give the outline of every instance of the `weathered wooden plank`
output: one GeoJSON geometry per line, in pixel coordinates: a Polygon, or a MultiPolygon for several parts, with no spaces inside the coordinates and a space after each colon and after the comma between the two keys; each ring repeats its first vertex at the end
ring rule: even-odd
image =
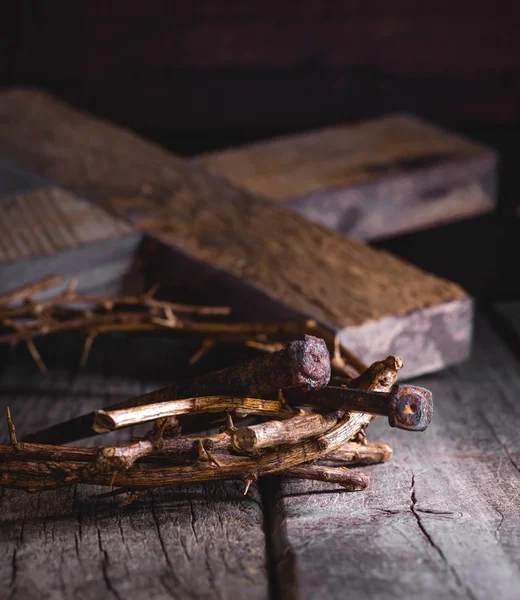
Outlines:
{"type": "Polygon", "coordinates": [[[378,239],[472,216],[493,210],[496,200],[496,154],[489,149],[434,126],[411,115],[393,114],[382,118],[323,129],[201,155],[195,160],[214,174],[224,176],[240,187],[280,202],[309,218],[357,239],[378,239]]]}
{"type": "Polygon", "coordinates": [[[132,265],[133,256],[141,240],[140,234],[129,224],[112,216],[100,207],[1,157],[0,162],[0,292],[23,285],[35,279],[52,274],[60,274],[66,276],[79,276],[80,289],[102,285],[116,279],[120,281],[132,265]]]}
{"type": "Polygon", "coordinates": [[[383,251],[377,251],[357,241],[347,239],[268,200],[251,195],[194,164],[190,164],[130,132],[81,113],[44,94],[30,91],[10,90],[0,96],[0,145],[5,156],[88,199],[100,201],[160,243],[151,264],[160,280],[195,281],[216,293],[222,291],[237,313],[251,317],[311,317],[340,332],[340,339],[368,362],[390,352],[403,355],[407,361],[407,376],[427,372],[466,358],[471,338],[471,301],[459,286],[425,273],[383,251]]]}
{"type": "MultiPolygon", "coordinates": [[[[239,482],[224,482],[211,485],[184,486],[148,493],[129,507],[119,508],[114,500],[93,499],[91,495],[107,489],[77,486],[53,492],[30,495],[16,490],[0,490],[0,598],[20,599],[55,598],[136,598],[229,598],[237,595],[264,600],[268,595],[263,514],[257,489],[253,487],[246,498],[239,482]]],[[[52,369],[46,378],[36,374],[34,366],[18,354],[0,378],[0,410],[9,404],[20,435],[120,398],[142,392],[165,383],[157,378],[172,370],[172,362],[182,362],[179,347],[165,342],[134,339],[132,351],[128,353],[128,340],[103,339],[93,352],[90,371],[73,375],[80,349],[59,339],[46,341],[45,355],[50,356],[52,369]]],[[[6,426],[1,425],[2,441],[6,438],[6,426]]]]}
{"type": "Polygon", "coordinates": [[[274,513],[271,520],[278,576],[283,598],[344,598],[346,592],[354,597],[386,598],[517,598],[520,584],[520,506],[517,499],[520,489],[520,406],[517,401],[520,385],[518,363],[488,323],[479,320],[472,361],[436,376],[422,379],[420,383],[434,392],[435,411],[432,424],[424,434],[411,434],[389,429],[383,418],[372,425],[368,437],[387,441],[395,449],[392,463],[363,469],[372,473],[373,481],[370,491],[358,494],[342,493],[330,485],[304,482],[283,482],[274,497],[274,513]]]}

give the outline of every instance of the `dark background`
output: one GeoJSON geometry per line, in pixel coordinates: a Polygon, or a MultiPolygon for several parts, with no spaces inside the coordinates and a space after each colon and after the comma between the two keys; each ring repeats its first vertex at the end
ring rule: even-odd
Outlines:
{"type": "Polygon", "coordinates": [[[292,132],[379,115],[396,110],[407,110],[496,147],[501,154],[500,203],[497,214],[387,241],[382,245],[441,275],[456,279],[482,299],[520,297],[520,283],[507,262],[518,260],[518,219],[520,203],[516,156],[520,127],[520,13],[517,0],[413,2],[409,0],[326,1],[272,2],[225,1],[91,0],[83,2],[14,0],[0,7],[0,86],[29,85],[44,88],[93,113],[128,126],[184,155],[292,132]]]}

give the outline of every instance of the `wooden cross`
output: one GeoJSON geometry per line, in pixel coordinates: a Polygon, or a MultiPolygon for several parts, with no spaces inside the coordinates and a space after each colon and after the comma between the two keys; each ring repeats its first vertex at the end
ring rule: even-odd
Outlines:
{"type": "Polygon", "coordinates": [[[451,217],[489,210],[493,203],[495,155],[484,148],[435,129],[403,115],[373,123],[302,136],[294,141],[284,140],[203,156],[188,162],[122,128],[77,111],[58,100],[37,91],[13,89],[0,94],[0,148],[5,182],[0,190],[3,197],[2,281],[19,284],[20,260],[39,260],[38,274],[105,268],[105,280],[124,269],[144,234],[148,240],[148,274],[166,285],[173,281],[204,286],[216,301],[230,303],[236,315],[245,318],[312,318],[339,333],[340,340],[369,364],[386,353],[405,356],[404,376],[419,375],[465,359],[471,341],[472,301],[461,287],[428,274],[384,251],[379,251],[301,216],[299,212],[358,236],[375,237],[403,230],[405,221],[416,227],[451,217]],[[385,189],[397,191],[395,203],[384,203],[385,189]]]}

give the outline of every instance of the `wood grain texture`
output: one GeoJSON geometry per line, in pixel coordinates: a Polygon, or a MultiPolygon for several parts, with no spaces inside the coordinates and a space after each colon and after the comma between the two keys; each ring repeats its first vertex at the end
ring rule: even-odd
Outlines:
{"type": "Polygon", "coordinates": [[[0,263],[12,262],[22,259],[28,259],[51,254],[87,244],[116,239],[130,233],[133,229],[126,222],[114,218],[100,207],[78,197],[68,191],[56,186],[6,196],[1,199],[2,217],[0,224],[0,263]]]}
{"type": "MultiPolygon", "coordinates": [[[[257,488],[253,486],[247,498],[239,481],[177,487],[147,493],[125,509],[117,506],[120,499],[93,499],[92,495],[106,490],[78,485],[54,492],[29,494],[14,490],[0,490],[0,598],[23,599],[55,598],[116,599],[217,598],[244,597],[265,600],[268,596],[263,515],[257,488]]],[[[160,386],[173,361],[183,364],[187,359],[177,345],[165,342],[134,339],[132,352],[128,352],[128,339],[102,339],[93,352],[91,369],[79,375],[75,374],[80,345],[62,340],[53,342],[48,339],[44,353],[52,357],[53,368],[48,378],[35,374],[35,367],[19,352],[7,366],[0,379],[0,411],[9,405],[20,435],[119,399],[160,386]]],[[[110,434],[110,439],[126,439],[138,431],[110,434]]],[[[7,427],[2,420],[1,431],[2,442],[7,439],[7,427]]]]}
{"type": "MultiPolygon", "coordinates": [[[[10,159],[80,195],[99,202],[131,222],[139,229],[160,242],[159,253],[164,254],[162,281],[189,276],[213,291],[218,288],[225,292],[237,314],[245,313],[250,317],[311,317],[339,331],[348,346],[351,340],[355,350],[362,346],[357,340],[363,327],[374,327],[378,335],[371,340],[373,348],[396,348],[408,361],[408,376],[439,368],[456,356],[458,361],[467,355],[471,326],[470,300],[459,286],[425,273],[385,252],[373,249],[358,241],[346,239],[319,224],[312,223],[271,201],[253,195],[193,164],[188,163],[130,132],[72,109],[49,96],[34,91],[12,90],[0,95],[0,148],[10,159]],[[422,357],[421,348],[434,348],[440,359],[433,365],[422,357]],[[413,351],[406,351],[413,330],[413,351]],[[442,322],[439,335],[434,324],[440,317],[442,322]]],[[[161,257],[156,254],[153,262],[160,265],[161,257]]]]}
{"type": "Polygon", "coordinates": [[[282,598],[343,598],[346,589],[354,596],[377,598],[467,598],[478,600],[492,597],[517,598],[520,581],[520,508],[518,502],[520,487],[520,408],[516,400],[520,390],[518,362],[487,322],[481,319],[478,323],[473,360],[436,376],[422,379],[420,383],[433,391],[435,407],[433,423],[424,434],[409,434],[390,429],[380,418],[369,428],[369,438],[386,440],[394,449],[393,462],[373,468],[372,487],[364,494],[346,494],[327,484],[283,481],[273,496],[272,532],[282,598]]]}
{"type": "Polygon", "coordinates": [[[0,156],[0,291],[6,291],[47,275],[79,276],[80,289],[87,289],[108,284],[116,280],[120,283],[131,267],[133,258],[142,236],[128,223],[111,215],[102,208],[32,172],[0,156]]]}
{"type": "Polygon", "coordinates": [[[284,203],[305,216],[354,237],[362,239],[376,239],[490,211],[496,203],[496,154],[489,149],[436,127],[411,115],[396,114],[374,120],[334,127],[257,143],[247,146],[204,154],[194,159],[213,173],[225,177],[235,184],[252,192],[284,203]]]}

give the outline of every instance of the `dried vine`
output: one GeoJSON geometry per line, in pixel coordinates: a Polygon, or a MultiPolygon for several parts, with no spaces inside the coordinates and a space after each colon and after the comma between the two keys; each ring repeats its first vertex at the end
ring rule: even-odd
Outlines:
{"type": "Polygon", "coordinates": [[[13,347],[24,342],[41,373],[47,372],[47,368],[34,342],[36,338],[64,331],[77,331],[86,335],[79,366],[86,366],[94,341],[99,335],[117,332],[167,331],[172,334],[196,336],[202,339],[200,348],[190,359],[192,365],[219,343],[241,343],[265,352],[272,352],[284,346],[287,341],[304,334],[317,335],[325,340],[332,354],[331,366],[339,376],[349,378],[366,367],[359,359],[340,344],[338,337],[312,320],[275,322],[271,323],[234,323],[222,321],[199,321],[179,315],[200,316],[227,316],[230,312],[229,307],[201,306],[175,303],[156,299],[157,285],[144,294],[133,296],[97,296],[76,293],[77,280],[73,280],[64,291],[44,300],[37,300],[35,296],[42,291],[54,288],[63,283],[63,278],[59,276],[48,277],[7,293],[0,295],[0,326],[4,331],[0,336],[0,344],[8,344],[13,347]]]}
{"type": "MultiPolygon", "coordinates": [[[[255,407],[265,403],[271,416],[273,410],[292,412],[284,421],[273,420],[255,425],[237,427],[228,409],[237,407],[230,405],[228,399],[219,399],[218,410],[227,411],[227,424],[219,434],[182,436],[175,425],[166,429],[167,420],[159,421],[147,437],[127,444],[87,448],[28,443],[18,441],[9,411],[7,417],[11,443],[0,447],[0,485],[34,492],[62,487],[77,483],[112,486],[131,492],[156,487],[221,479],[239,479],[244,481],[246,491],[260,476],[276,473],[289,477],[307,478],[336,483],[351,491],[365,490],[369,483],[368,475],[344,468],[353,464],[376,464],[390,459],[393,451],[385,444],[350,441],[366,428],[372,418],[369,414],[339,410],[311,412],[285,406],[280,400],[254,400],[255,407]],[[167,431],[173,432],[174,437],[167,437],[167,431]]],[[[351,383],[357,389],[388,390],[395,381],[400,363],[392,356],[376,364],[351,383]]],[[[175,415],[187,414],[199,409],[206,410],[213,400],[201,398],[197,402],[171,401],[177,408],[175,415]]],[[[242,406],[249,412],[248,399],[242,399],[242,406]]]]}
{"type": "Polygon", "coordinates": [[[337,483],[352,492],[367,488],[369,476],[349,468],[355,464],[373,465],[391,460],[393,450],[384,443],[368,443],[365,431],[377,411],[363,410],[363,393],[368,398],[371,392],[388,393],[394,388],[402,361],[393,355],[367,368],[337,342],[337,338],[311,321],[261,324],[196,321],[178,315],[226,315],[227,308],[176,304],[154,299],[154,290],[141,296],[109,298],[76,294],[73,286],[48,300],[36,301],[33,293],[56,284],[56,279],[38,282],[0,297],[0,322],[10,331],[0,336],[0,343],[25,342],[39,366],[43,364],[34,344],[34,338],[62,330],[80,330],[87,334],[82,363],[86,360],[95,336],[103,332],[166,329],[202,335],[202,346],[195,359],[222,341],[239,341],[266,353],[251,362],[164,388],[78,418],[18,440],[9,409],[6,414],[11,444],[0,445],[0,486],[35,492],[78,483],[113,487],[112,494],[128,493],[125,504],[148,488],[222,479],[239,479],[245,483],[245,493],[260,476],[275,474],[337,483]],[[101,446],[94,448],[65,446],[61,443],[145,422],[154,422],[148,435],[126,444],[101,446]],[[227,420],[219,433],[187,435],[183,430],[186,416],[217,413],[227,420]],[[332,372],[338,376],[342,387],[327,387],[332,372]],[[355,408],[349,405],[345,388],[355,390],[355,408]],[[241,425],[240,418],[254,414],[258,422],[241,425]],[[298,337],[305,339],[284,344],[283,336],[298,337]],[[308,333],[319,333],[324,339],[314,337],[308,333]],[[339,390],[332,404],[329,397],[339,390]]]}

